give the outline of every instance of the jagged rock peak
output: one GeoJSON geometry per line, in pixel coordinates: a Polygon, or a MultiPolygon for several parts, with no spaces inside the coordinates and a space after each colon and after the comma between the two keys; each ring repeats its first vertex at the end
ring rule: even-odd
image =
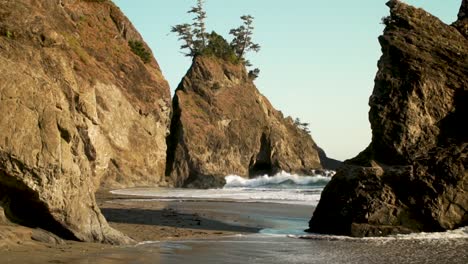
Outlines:
{"type": "Polygon", "coordinates": [[[369,101],[370,107],[369,118],[372,129],[372,141],[369,147],[355,158],[346,162],[326,187],[309,225],[312,232],[360,236],[382,236],[390,234],[424,231],[440,231],[458,228],[468,224],[468,175],[466,171],[468,150],[468,129],[461,125],[468,115],[467,107],[468,97],[468,41],[454,27],[447,25],[428,13],[398,1],[390,1],[391,16],[384,20],[386,27],[383,35],[379,38],[383,54],[378,64],[379,70],[376,76],[374,90],[369,101]]]}
{"type": "Polygon", "coordinates": [[[321,168],[318,148],[308,133],[298,128],[291,118],[284,118],[257,89],[247,73],[244,65],[230,63],[214,57],[198,56],[177,89],[173,102],[174,115],[171,127],[171,135],[168,140],[168,175],[175,186],[208,187],[219,187],[224,185],[224,176],[234,174],[246,177],[262,174],[272,174],[282,171],[309,174],[315,169],[321,168]]]}
{"type": "Polygon", "coordinates": [[[464,38],[468,38],[468,2],[467,0],[463,0],[458,16],[458,19],[453,25],[466,37],[464,38]]]}
{"type": "Polygon", "coordinates": [[[460,10],[458,14],[458,20],[460,20],[460,21],[468,18],[468,0],[463,0],[461,5],[460,10]]]}

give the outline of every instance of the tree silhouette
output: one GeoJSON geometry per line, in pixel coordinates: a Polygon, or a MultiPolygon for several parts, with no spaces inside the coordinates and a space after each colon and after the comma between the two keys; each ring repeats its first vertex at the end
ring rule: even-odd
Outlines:
{"type": "Polygon", "coordinates": [[[296,118],[294,122],[294,124],[295,126],[308,134],[312,133],[311,132],[309,128],[310,124],[308,123],[304,123],[298,118],[296,118]]]}
{"type": "Polygon", "coordinates": [[[206,32],[206,27],[205,20],[207,16],[203,6],[205,0],[197,0],[197,5],[191,8],[187,13],[195,14],[195,17],[193,19],[193,23],[191,24],[186,23],[177,25],[171,27],[171,32],[175,33],[179,36],[179,40],[183,40],[183,45],[180,46],[182,50],[188,49],[190,51],[184,55],[193,57],[200,53],[206,48],[208,36],[206,32]]]}
{"type": "Polygon", "coordinates": [[[203,6],[204,4],[204,0],[197,0],[197,5],[189,10],[188,13],[192,13],[196,15],[193,19],[194,23],[193,21],[192,27],[193,25],[192,34],[193,34],[195,38],[195,42],[194,44],[197,50],[202,50],[206,47],[208,34],[206,32],[206,28],[205,19],[207,18],[206,11],[205,11],[203,6]]]}
{"type": "Polygon", "coordinates": [[[254,28],[253,23],[254,17],[250,15],[245,15],[240,17],[244,24],[237,28],[230,30],[230,34],[234,37],[231,43],[232,47],[239,58],[244,58],[246,52],[251,51],[258,52],[260,49],[260,45],[252,42],[252,37],[254,28]]]}
{"type": "MultiPolygon", "coordinates": [[[[229,43],[221,36],[213,32],[209,35],[206,31],[206,26],[205,22],[207,15],[204,6],[204,0],[197,0],[196,6],[191,7],[188,13],[195,15],[192,24],[187,23],[175,25],[171,27],[171,32],[177,34],[182,42],[181,49],[187,51],[186,56],[194,57],[200,55],[214,56],[233,63],[242,63],[247,67],[252,67],[251,63],[245,59],[245,54],[249,51],[259,52],[261,46],[253,42],[252,39],[254,27],[253,24],[254,17],[250,15],[242,15],[241,19],[243,23],[240,27],[230,30],[229,34],[233,35],[233,40],[229,43]]],[[[256,79],[261,71],[257,68],[249,71],[248,75],[252,79],[256,79]]]]}
{"type": "Polygon", "coordinates": [[[248,75],[250,79],[251,78],[252,80],[256,80],[254,79],[258,78],[259,74],[260,74],[260,70],[257,68],[254,69],[249,71],[248,75]]]}
{"type": "Polygon", "coordinates": [[[192,31],[191,25],[189,24],[181,24],[174,26],[171,28],[171,32],[177,33],[179,36],[179,40],[181,40],[185,43],[181,45],[181,49],[183,50],[187,49],[190,51],[184,55],[188,56],[194,56],[196,52],[196,49],[194,43],[194,37],[192,31]]]}

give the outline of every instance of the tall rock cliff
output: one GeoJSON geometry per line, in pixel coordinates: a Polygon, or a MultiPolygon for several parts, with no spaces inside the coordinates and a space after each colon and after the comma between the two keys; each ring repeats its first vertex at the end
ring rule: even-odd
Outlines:
{"type": "Polygon", "coordinates": [[[321,168],[317,147],[309,134],[297,128],[291,118],[284,118],[256,88],[242,64],[233,64],[213,57],[199,56],[194,59],[193,64],[177,89],[173,102],[174,115],[171,127],[171,135],[168,141],[168,174],[174,186],[206,187],[219,187],[224,185],[224,176],[234,174],[246,177],[261,174],[273,174],[282,170],[295,173],[310,174],[311,170],[321,168]]]}
{"type": "Polygon", "coordinates": [[[109,227],[96,204],[94,194],[99,185],[110,186],[126,186],[156,184],[164,181],[166,154],[165,140],[169,130],[170,102],[169,88],[148,48],[129,21],[111,1],[72,0],[0,0],[0,111],[3,115],[0,119],[0,203],[9,219],[24,225],[43,228],[70,239],[115,243],[128,242],[127,238],[109,227]]]}
{"type": "Polygon", "coordinates": [[[462,3],[458,16],[458,20],[454,23],[454,26],[466,37],[468,37],[468,2],[467,0],[463,0],[462,3]]]}
{"type": "MultiPolygon", "coordinates": [[[[371,109],[369,115],[373,133],[372,142],[368,148],[341,168],[325,189],[320,202],[310,222],[310,231],[314,232],[361,236],[369,236],[422,231],[442,231],[468,225],[468,175],[466,171],[468,150],[467,110],[468,96],[468,39],[461,34],[463,27],[448,26],[423,10],[414,8],[396,0],[387,2],[392,15],[385,19],[386,29],[379,39],[383,54],[378,64],[379,68],[375,81],[375,87],[370,100],[371,109]]],[[[455,25],[461,25],[466,16],[466,0],[464,0],[460,19],[455,25]]]]}

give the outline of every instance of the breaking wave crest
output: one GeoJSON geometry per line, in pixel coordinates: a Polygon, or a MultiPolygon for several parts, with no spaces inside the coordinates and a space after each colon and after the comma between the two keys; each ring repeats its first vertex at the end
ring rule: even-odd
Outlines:
{"type": "MultiPolygon", "coordinates": [[[[113,194],[125,195],[142,196],[149,198],[149,199],[169,201],[194,200],[242,202],[257,202],[304,205],[311,206],[316,206],[320,198],[321,193],[325,185],[330,181],[331,177],[319,175],[313,176],[299,176],[283,172],[273,176],[264,176],[253,179],[246,179],[239,176],[233,175],[225,177],[227,184],[221,189],[210,189],[206,190],[190,189],[148,188],[136,188],[117,190],[112,191],[113,194]]],[[[332,171],[322,172],[324,174],[328,173],[332,175],[332,171]]],[[[140,199],[140,201],[145,201],[145,199],[140,199]]]]}
{"type": "Polygon", "coordinates": [[[324,186],[331,180],[331,176],[335,173],[331,171],[328,171],[324,174],[330,176],[315,175],[317,176],[302,176],[290,174],[291,173],[282,172],[274,176],[268,176],[266,175],[251,179],[246,179],[236,175],[225,176],[226,184],[223,188],[257,188],[261,187],[265,188],[280,187],[282,188],[302,186],[324,186]]]}

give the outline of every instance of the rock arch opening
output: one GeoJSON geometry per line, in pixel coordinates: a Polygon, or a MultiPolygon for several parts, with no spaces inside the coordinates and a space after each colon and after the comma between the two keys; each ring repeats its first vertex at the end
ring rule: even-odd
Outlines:
{"type": "Polygon", "coordinates": [[[252,178],[256,176],[265,175],[272,175],[275,173],[275,169],[273,167],[271,159],[271,152],[272,152],[270,143],[266,134],[264,133],[261,138],[261,142],[260,149],[256,156],[251,160],[249,168],[249,177],[252,178]]]}

